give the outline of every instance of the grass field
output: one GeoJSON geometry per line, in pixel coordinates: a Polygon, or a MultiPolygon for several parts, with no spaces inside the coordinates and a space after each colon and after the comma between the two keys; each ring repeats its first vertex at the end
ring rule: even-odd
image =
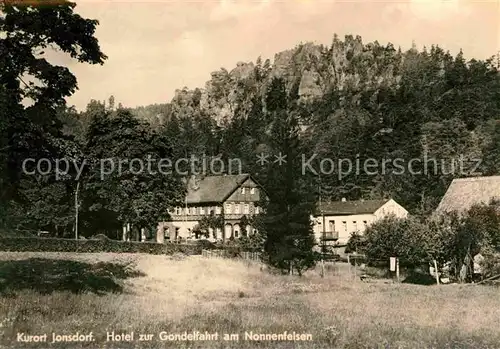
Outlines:
{"type": "Polygon", "coordinates": [[[362,282],[351,277],[344,265],[339,264],[322,279],[317,271],[309,271],[304,277],[271,275],[256,265],[242,262],[195,257],[112,254],[0,253],[0,346],[8,348],[211,348],[487,348],[500,347],[500,291],[495,287],[458,285],[423,286],[382,282],[362,282]],[[285,331],[310,334],[313,340],[297,341],[258,341],[245,339],[244,333],[278,333],[285,331]],[[181,333],[185,332],[218,333],[218,339],[207,341],[178,341],[160,340],[159,333],[181,333]],[[61,335],[77,333],[84,334],[92,333],[94,342],[69,342],[52,344],[52,332],[61,335]],[[28,343],[17,341],[17,333],[28,335],[47,335],[47,343],[28,343]],[[117,334],[134,332],[134,341],[106,342],[107,331],[117,334]],[[225,334],[239,334],[239,340],[228,341],[221,337],[225,334]],[[152,341],[139,341],[139,334],[154,334],[152,341]]]}

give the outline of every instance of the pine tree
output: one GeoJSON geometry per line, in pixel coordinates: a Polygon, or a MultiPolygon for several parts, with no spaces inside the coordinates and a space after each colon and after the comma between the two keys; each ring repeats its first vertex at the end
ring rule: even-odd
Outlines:
{"type": "Polygon", "coordinates": [[[315,265],[316,256],[313,251],[314,239],[310,217],[315,201],[313,193],[301,171],[300,163],[302,146],[299,137],[299,127],[297,118],[287,110],[287,97],[283,80],[276,79],[271,83],[266,102],[267,110],[273,120],[269,137],[270,148],[275,152],[274,156],[275,162],[269,164],[269,168],[266,174],[265,182],[268,188],[269,200],[258,223],[260,230],[265,235],[264,249],[266,260],[270,266],[292,273],[294,268],[300,276],[303,271],[315,265]]]}
{"type": "Polygon", "coordinates": [[[483,151],[485,155],[484,163],[485,171],[485,175],[496,175],[500,174],[500,121],[496,121],[492,136],[491,141],[488,145],[483,151]]]}

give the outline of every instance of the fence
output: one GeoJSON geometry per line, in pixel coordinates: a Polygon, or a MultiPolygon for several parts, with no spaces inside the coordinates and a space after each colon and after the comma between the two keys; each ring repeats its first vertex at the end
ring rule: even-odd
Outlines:
{"type": "Polygon", "coordinates": [[[261,261],[261,254],[258,252],[241,252],[239,253],[235,256],[234,254],[230,254],[227,250],[202,250],[202,257],[207,258],[232,258],[243,259],[243,260],[259,262],[261,261]]]}

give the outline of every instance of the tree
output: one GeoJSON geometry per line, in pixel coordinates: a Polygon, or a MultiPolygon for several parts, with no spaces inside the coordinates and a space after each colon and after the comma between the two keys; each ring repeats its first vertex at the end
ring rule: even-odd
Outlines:
{"type": "Polygon", "coordinates": [[[204,234],[208,239],[209,235],[209,232],[212,231],[214,240],[216,237],[216,232],[218,229],[222,230],[224,226],[224,221],[222,215],[215,215],[212,211],[209,216],[205,216],[199,221],[199,225],[200,231],[204,233],[204,234]]]}
{"type": "Polygon", "coordinates": [[[493,129],[492,138],[491,136],[491,141],[485,148],[483,152],[485,156],[484,166],[486,171],[485,171],[487,175],[496,175],[500,174],[500,120],[497,120],[493,129]]]}
{"type": "Polygon", "coordinates": [[[303,271],[314,266],[316,262],[316,256],[312,249],[315,243],[310,216],[314,206],[315,198],[310,194],[313,193],[299,170],[299,162],[301,146],[298,134],[298,123],[295,117],[287,112],[287,96],[283,80],[277,79],[272,82],[267,95],[266,107],[273,121],[269,141],[272,150],[278,154],[286,163],[275,164],[269,165],[265,180],[269,194],[269,202],[264,208],[264,214],[260,215],[257,225],[265,237],[264,248],[267,263],[283,271],[288,270],[291,274],[294,268],[300,276],[303,271]]]}
{"type": "Polygon", "coordinates": [[[158,161],[165,158],[171,158],[173,151],[168,139],[161,133],[150,129],[147,124],[136,119],[127,110],[118,110],[114,116],[105,113],[93,119],[87,135],[86,154],[90,167],[84,179],[85,185],[85,201],[89,211],[111,212],[118,223],[122,225],[129,223],[139,228],[155,228],[158,221],[169,220],[168,209],[181,205],[184,194],[184,187],[178,174],[171,169],[171,173],[165,173],[160,167],[158,161]]]}
{"type": "Polygon", "coordinates": [[[63,2],[53,6],[44,6],[40,4],[2,1],[0,5],[0,78],[0,137],[1,141],[0,154],[1,166],[4,170],[0,181],[2,195],[1,206],[10,207],[12,202],[21,205],[30,205],[30,200],[26,201],[24,195],[19,192],[22,174],[22,164],[26,157],[55,159],[65,156],[67,142],[62,132],[62,124],[58,118],[58,108],[65,106],[65,98],[74,93],[77,87],[76,79],[66,67],[53,65],[44,57],[44,51],[55,48],[81,62],[93,64],[102,64],[107,57],[101,52],[94,34],[98,21],[85,19],[74,12],[75,3],[63,2]]]}
{"type": "Polygon", "coordinates": [[[399,258],[402,266],[413,267],[419,266],[429,261],[424,238],[427,230],[426,225],[420,221],[412,217],[408,218],[398,218],[392,215],[374,223],[368,227],[364,234],[364,238],[362,252],[366,255],[368,260],[372,262],[381,262],[389,261],[390,256],[399,258]]]}
{"type": "Polygon", "coordinates": [[[358,232],[353,232],[349,238],[349,239],[345,248],[345,253],[354,253],[352,252],[358,253],[363,250],[366,249],[365,244],[365,240],[363,236],[358,232]]]}

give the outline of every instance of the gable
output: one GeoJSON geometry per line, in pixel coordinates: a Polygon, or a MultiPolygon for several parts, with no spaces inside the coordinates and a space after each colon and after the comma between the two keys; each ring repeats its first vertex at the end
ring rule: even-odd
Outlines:
{"type": "Polygon", "coordinates": [[[248,178],[240,185],[229,195],[225,201],[236,202],[259,201],[262,194],[266,195],[261,188],[252,178],[248,178]],[[255,188],[253,194],[252,193],[251,188],[255,188]],[[244,188],[244,193],[242,192],[241,188],[244,188]]]}
{"type": "Polygon", "coordinates": [[[379,208],[375,213],[378,216],[386,216],[392,214],[396,215],[395,216],[400,218],[405,217],[408,215],[408,211],[402,206],[395,201],[396,200],[391,199],[386,203],[379,208]]]}

